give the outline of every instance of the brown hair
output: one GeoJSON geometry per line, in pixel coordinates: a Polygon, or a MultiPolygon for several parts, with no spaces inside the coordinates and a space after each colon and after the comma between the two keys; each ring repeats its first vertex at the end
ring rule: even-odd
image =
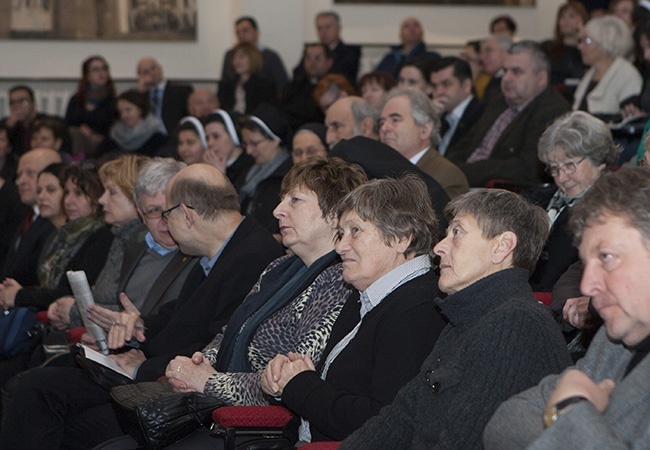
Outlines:
{"type": "Polygon", "coordinates": [[[134,199],[134,187],[137,179],[137,175],[149,158],[138,155],[124,155],[117,159],[108,162],[102,165],[99,170],[99,177],[104,185],[109,180],[115,183],[126,197],[132,202],[135,209],[137,206],[134,199]]]}
{"type": "Polygon", "coordinates": [[[248,57],[249,61],[250,68],[249,69],[251,74],[254,74],[260,72],[263,66],[263,58],[261,53],[254,45],[247,43],[238,43],[233,47],[232,52],[233,58],[237,51],[241,51],[248,57]]]}

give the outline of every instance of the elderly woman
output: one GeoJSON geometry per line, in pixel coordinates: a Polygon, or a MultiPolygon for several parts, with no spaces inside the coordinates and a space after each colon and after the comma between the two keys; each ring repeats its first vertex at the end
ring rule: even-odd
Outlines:
{"type": "Polygon", "coordinates": [[[248,43],[238,43],[232,50],[232,69],[236,76],[232,79],[222,80],[219,85],[218,96],[221,107],[226,110],[232,110],[242,114],[251,114],[257,106],[263,103],[276,103],[276,87],[273,81],[265,78],[261,74],[263,59],[261,52],[253,45],[248,43]]]}
{"type": "MultiPolygon", "coordinates": [[[[132,155],[125,155],[118,159],[106,163],[99,169],[99,176],[105,191],[98,201],[103,206],[104,220],[107,224],[112,225],[112,233],[114,238],[106,257],[106,263],[92,288],[96,304],[114,304],[118,301],[115,297],[125,248],[127,243],[137,231],[140,222],[133,196],[134,187],[138,173],[148,159],[140,156],[132,155]]],[[[51,304],[48,310],[48,317],[55,327],[63,329],[69,327],[81,326],[82,322],[79,312],[75,305],[74,297],[65,296],[51,304]]]]}
{"type": "Polygon", "coordinates": [[[621,102],[640,93],[642,86],[642,78],[637,69],[624,58],[633,46],[631,33],[628,27],[620,18],[612,16],[604,16],[590,20],[585,27],[584,34],[578,45],[584,64],[590,67],[578,84],[574,97],[573,109],[586,111],[596,115],[618,114],[621,102]]]}
{"type": "Polygon", "coordinates": [[[207,150],[203,161],[223,171],[236,189],[244,182],[244,177],[254,162],[253,158],[242,149],[241,139],[239,135],[233,119],[232,114],[220,109],[218,109],[201,119],[206,132],[207,144],[207,150]]]}
{"type": "Polygon", "coordinates": [[[181,160],[188,165],[204,162],[204,156],[208,145],[204,128],[200,120],[192,116],[186,116],[180,120],[179,125],[176,130],[177,144],[177,152],[181,160]]]}
{"type": "Polygon", "coordinates": [[[255,161],[246,174],[242,184],[238,188],[239,198],[243,213],[252,215],[262,226],[274,233],[278,233],[278,225],[273,214],[273,209],[276,205],[282,179],[291,166],[292,162],[288,150],[283,146],[288,130],[288,126],[280,116],[279,111],[272,107],[262,107],[256,111],[257,115],[245,116],[240,123],[243,145],[247,152],[255,161]]]}
{"type": "Polygon", "coordinates": [[[376,180],[358,188],[346,196],[338,207],[339,229],[336,250],[343,260],[343,278],[360,293],[347,301],[332,331],[332,335],[320,364],[304,352],[277,356],[268,366],[262,378],[262,388],[269,395],[282,397],[283,403],[304,419],[300,429],[300,441],[340,440],[352,433],[384,406],[392,402],[398,390],[414,376],[446,324],[436,310],[433,300],[438,294],[437,277],[431,269],[432,248],[438,232],[436,219],[424,184],[416,175],[406,175],[399,179],[376,180]]]}
{"type": "Polygon", "coordinates": [[[549,126],[540,139],[538,147],[538,157],[547,167],[547,171],[554,179],[557,190],[547,192],[546,198],[542,195],[532,201],[545,207],[551,222],[550,234],[530,281],[534,291],[550,292],[560,276],[578,257],[577,249],[572,245],[573,238],[566,228],[570,209],[585,193],[604,171],[609,170],[616,162],[620,149],[613,141],[611,133],[606,125],[600,120],[584,112],[576,111],[562,116],[549,126]]]}
{"type": "Polygon", "coordinates": [[[304,125],[299,128],[294,135],[292,143],[292,159],[294,164],[308,159],[314,157],[327,157],[328,151],[327,152],[326,133],[327,129],[323,124],[311,122],[304,125]]]}

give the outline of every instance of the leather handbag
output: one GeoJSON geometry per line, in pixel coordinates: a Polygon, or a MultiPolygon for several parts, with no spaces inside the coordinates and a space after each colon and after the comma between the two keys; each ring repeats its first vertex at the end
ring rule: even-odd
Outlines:
{"type": "Polygon", "coordinates": [[[174,393],[170,384],[166,380],[153,382],[144,382],[114,387],[111,392],[112,403],[122,430],[133,437],[140,445],[150,449],[161,449],[188,436],[202,425],[210,424],[212,410],[224,404],[220,401],[202,393],[174,393]]]}

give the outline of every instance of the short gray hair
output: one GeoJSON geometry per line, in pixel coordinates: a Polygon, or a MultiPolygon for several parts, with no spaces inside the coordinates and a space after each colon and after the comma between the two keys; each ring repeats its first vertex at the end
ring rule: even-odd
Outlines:
{"type": "Polygon", "coordinates": [[[171,178],[181,170],[186,167],[185,163],[169,158],[165,158],[155,157],[145,163],[145,164],[138,174],[134,188],[134,200],[137,207],[142,210],[142,195],[155,196],[166,191],[166,187],[171,178]]]}
{"type": "Polygon", "coordinates": [[[496,42],[497,46],[506,51],[511,47],[513,42],[511,37],[506,35],[492,35],[488,37],[481,40],[481,44],[487,41],[492,40],[496,42]]]}
{"type": "Polygon", "coordinates": [[[440,136],[439,132],[441,124],[438,116],[432,106],[431,101],[424,93],[419,90],[411,88],[393,88],[385,97],[384,105],[393,98],[404,96],[408,98],[412,115],[417,126],[424,126],[431,122],[433,126],[429,138],[431,146],[437,147],[440,141],[440,136]]]}
{"type": "Polygon", "coordinates": [[[616,172],[610,172],[602,175],[571,210],[569,225],[574,236],[575,246],[580,244],[585,229],[591,226],[603,223],[605,216],[621,217],[642,234],[646,246],[650,249],[650,167],[636,167],[634,168],[624,168],[616,172]]]}
{"type": "Polygon", "coordinates": [[[625,22],[621,19],[612,15],[605,15],[605,16],[594,18],[587,23],[585,27],[585,31],[593,41],[601,47],[611,58],[624,57],[630,52],[633,46],[633,41],[631,31],[625,22]]]}
{"type": "Polygon", "coordinates": [[[220,184],[213,180],[207,179],[203,177],[194,177],[184,176],[174,181],[168,196],[172,204],[184,204],[196,211],[199,216],[207,220],[214,221],[218,220],[224,212],[240,212],[240,207],[237,192],[231,183],[226,178],[225,183],[220,184]]]}
{"type": "Polygon", "coordinates": [[[355,129],[355,135],[358,134],[358,126],[366,117],[370,117],[373,122],[373,132],[378,135],[379,129],[378,123],[379,119],[379,111],[374,107],[370,103],[364,99],[359,99],[351,103],[351,109],[354,121],[355,129]]]}
{"type": "Polygon", "coordinates": [[[558,148],[562,150],[567,157],[587,158],[595,165],[605,164],[608,169],[615,165],[621,149],[613,140],[611,132],[605,123],[599,119],[583,111],[574,111],[563,115],[554,121],[544,132],[540,138],[538,145],[538,156],[541,161],[548,165],[548,156],[558,148]]]}
{"type": "Polygon", "coordinates": [[[542,208],[532,205],[515,193],[498,189],[484,189],[476,191],[472,191],[454,199],[445,207],[445,214],[450,223],[457,215],[466,214],[475,219],[481,231],[484,238],[489,239],[507,231],[513,232],[517,238],[517,244],[513,252],[513,266],[526,269],[532,274],[546,241],[549,231],[549,219],[547,213],[542,208]]]}
{"type": "Polygon", "coordinates": [[[534,68],[534,72],[537,73],[544,70],[550,77],[551,65],[549,56],[543,49],[539,43],[531,40],[522,40],[511,45],[508,50],[508,54],[513,55],[524,53],[528,53],[534,68]]]}
{"type": "Polygon", "coordinates": [[[418,175],[412,174],[405,174],[397,178],[387,178],[375,180],[358,187],[343,198],[337,209],[337,214],[339,221],[343,214],[353,210],[362,220],[372,223],[378,230],[385,244],[390,246],[397,240],[410,238],[411,242],[405,253],[408,256],[412,254],[416,256],[425,255],[432,255],[432,250],[438,235],[438,222],[432,206],[426,185],[418,175]]]}

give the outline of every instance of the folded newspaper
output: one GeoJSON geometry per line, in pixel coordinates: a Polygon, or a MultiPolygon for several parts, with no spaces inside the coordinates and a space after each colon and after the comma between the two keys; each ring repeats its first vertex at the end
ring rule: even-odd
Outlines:
{"type": "Polygon", "coordinates": [[[94,338],[103,355],[108,355],[109,351],[106,342],[106,334],[102,328],[88,318],[87,310],[90,305],[94,304],[94,299],[85,273],[82,269],[81,271],[68,271],[66,274],[76,301],[76,304],[78,308],[87,332],[94,338]]]}

